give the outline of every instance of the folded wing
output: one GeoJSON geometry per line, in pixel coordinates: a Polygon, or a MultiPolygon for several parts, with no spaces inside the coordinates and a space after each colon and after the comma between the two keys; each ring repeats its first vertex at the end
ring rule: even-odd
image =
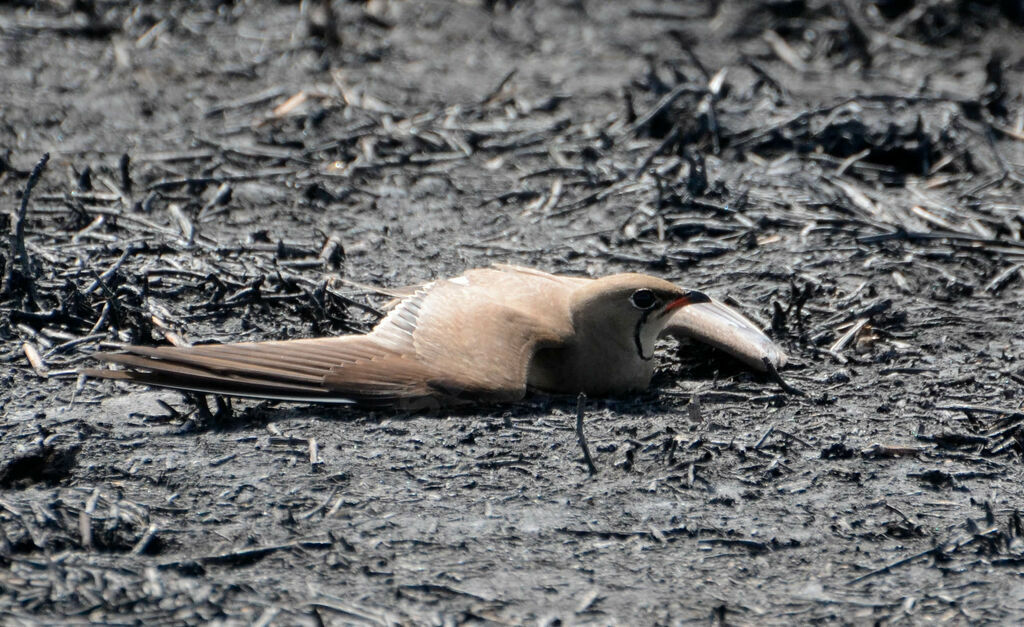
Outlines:
{"type": "Polygon", "coordinates": [[[123,370],[85,370],[86,375],[132,381],[161,387],[238,396],[308,402],[360,403],[410,406],[464,400],[516,400],[525,394],[529,362],[537,348],[557,346],[572,335],[567,302],[571,288],[554,280],[489,269],[471,271],[460,277],[428,284],[401,300],[370,334],[326,338],[181,347],[126,346],[123,352],[97,355],[100,359],[123,366],[123,370]]]}

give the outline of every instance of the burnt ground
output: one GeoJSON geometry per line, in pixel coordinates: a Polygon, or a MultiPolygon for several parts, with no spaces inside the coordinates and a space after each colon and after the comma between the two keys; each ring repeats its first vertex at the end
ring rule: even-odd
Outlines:
{"type": "Polygon", "coordinates": [[[46,622],[323,624],[596,623],[1009,623],[1024,620],[1024,404],[1024,201],[1024,7],[1014,1],[506,2],[281,3],[57,1],[0,5],[0,169],[2,299],[0,307],[0,623],[46,622]],[[793,358],[783,375],[807,395],[792,395],[707,349],[669,346],[653,390],[637,397],[585,402],[585,431],[600,472],[588,475],[574,431],[576,399],[533,398],[523,404],[420,415],[242,401],[223,406],[174,393],[77,379],[73,371],[110,344],[303,337],[367,330],[384,299],[351,284],[405,285],[495,262],[513,262],[566,273],[648,272],[728,298],[766,327],[793,358]]]}

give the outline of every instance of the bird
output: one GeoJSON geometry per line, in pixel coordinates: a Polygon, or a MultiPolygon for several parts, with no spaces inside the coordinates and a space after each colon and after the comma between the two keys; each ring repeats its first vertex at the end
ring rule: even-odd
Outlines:
{"type": "Polygon", "coordinates": [[[636,273],[623,273],[597,278],[558,275],[515,265],[495,265],[390,293],[396,297],[387,315],[368,333],[319,338],[181,346],[123,346],[119,352],[96,354],[97,358],[121,368],[86,368],[81,374],[185,391],[296,402],[353,403],[411,410],[472,402],[511,402],[523,399],[530,392],[619,396],[648,389],[655,369],[655,343],[666,334],[681,335],[716,346],[760,370],[782,367],[787,355],[744,316],[700,291],[682,288],[662,278],[636,273]]]}

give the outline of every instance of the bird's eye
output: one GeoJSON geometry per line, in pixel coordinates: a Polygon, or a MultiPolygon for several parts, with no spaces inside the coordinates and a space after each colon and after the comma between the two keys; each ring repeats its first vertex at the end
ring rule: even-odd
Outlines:
{"type": "Polygon", "coordinates": [[[652,309],[657,305],[658,299],[654,292],[649,289],[638,289],[630,297],[631,304],[636,308],[644,311],[652,309]]]}

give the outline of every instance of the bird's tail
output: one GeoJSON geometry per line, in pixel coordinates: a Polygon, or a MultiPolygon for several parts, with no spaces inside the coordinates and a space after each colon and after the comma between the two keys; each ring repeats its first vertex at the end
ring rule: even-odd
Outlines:
{"type": "Polygon", "coordinates": [[[121,352],[96,354],[98,359],[121,366],[121,369],[85,369],[80,372],[88,376],[126,381],[165,388],[252,398],[304,402],[404,405],[416,399],[431,396],[433,391],[426,387],[421,367],[380,346],[367,336],[344,336],[335,338],[171,347],[125,346],[121,352]]]}

